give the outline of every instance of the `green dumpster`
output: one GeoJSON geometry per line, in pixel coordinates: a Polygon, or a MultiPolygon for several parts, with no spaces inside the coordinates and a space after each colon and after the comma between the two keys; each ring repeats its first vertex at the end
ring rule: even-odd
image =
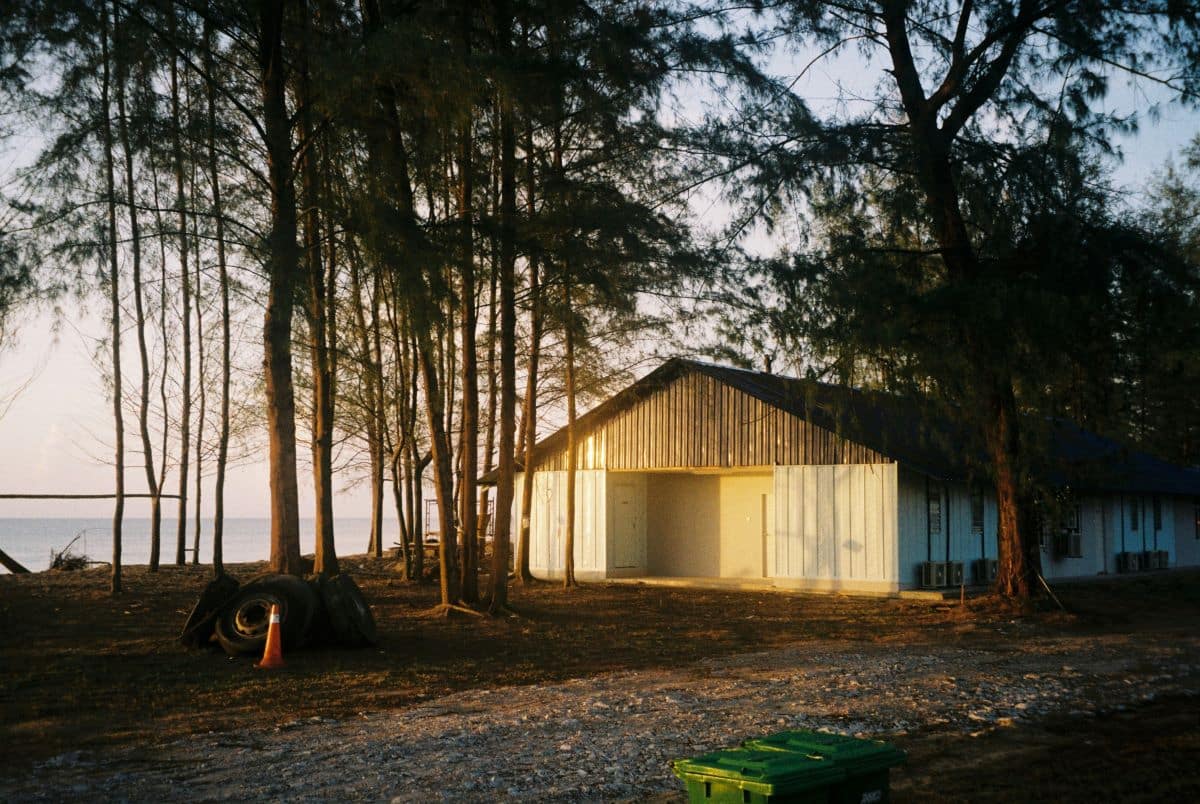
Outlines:
{"type": "Polygon", "coordinates": [[[714,752],[690,759],[680,759],[673,762],[674,773],[686,783],[691,804],[713,803],[718,804],[829,804],[831,786],[842,781],[845,775],[833,762],[800,753],[734,748],[714,752]]]}
{"type": "Polygon", "coordinates": [[[830,800],[834,804],[872,804],[889,801],[889,769],[906,762],[906,753],[887,743],[813,731],[786,731],[768,737],[745,741],[744,746],[752,750],[773,750],[823,758],[830,761],[845,774],[845,779],[834,787],[830,800]]]}

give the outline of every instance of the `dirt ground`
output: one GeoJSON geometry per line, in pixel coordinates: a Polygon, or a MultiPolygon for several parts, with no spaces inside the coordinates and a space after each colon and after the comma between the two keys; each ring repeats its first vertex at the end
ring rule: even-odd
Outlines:
{"type": "MultiPolygon", "coordinates": [[[[331,777],[305,795],[287,787],[204,787],[200,775],[161,771],[204,748],[207,775],[229,745],[282,746],[302,735],[303,752],[337,736],[382,763],[398,743],[425,746],[404,762],[429,765],[445,750],[496,751],[484,732],[523,737],[529,712],[576,711],[548,733],[555,741],[537,769],[551,778],[539,787],[491,776],[495,788],[480,792],[474,779],[485,773],[465,762],[442,790],[448,799],[679,799],[665,759],[727,743],[733,730],[807,725],[882,736],[909,752],[909,765],[892,773],[895,801],[992,801],[1200,800],[1200,574],[1179,572],[1057,588],[1070,613],[1050,609],[1020,617],[986,599],[944,602],[586,584],[569,592],[548,584],[513,590],[514,618],[430,617],[437,590],[397,581],[383,565],[354,558],[344,562],[372,603],[382,638],[376,649],[293,651],[283,672],[265,673],[217,651],[186,651],[174,639],[207,575],[206,568],[127,569],[125,595],[110,599],[105,569],[0,578],[0,799],[67,798],[87,793],[132,798],[311,798],[416,799],[431,779],[411,769],[389,777],[331,777]],[[664,705],[643,704],[642,689],[663,689],[664,705]],[[567,769],[583,778],[568,785],[552,778],[567,769]],[[653,752],[628,747],[630,740],[654,740],[653,752]],[[375,723],[361,739],[350,724],[375,723]],[[716,725],[705,711],[723,712],[716,725]]],[[[261,566],[234,567],[234,575],[249,577],[261,566]]]]}

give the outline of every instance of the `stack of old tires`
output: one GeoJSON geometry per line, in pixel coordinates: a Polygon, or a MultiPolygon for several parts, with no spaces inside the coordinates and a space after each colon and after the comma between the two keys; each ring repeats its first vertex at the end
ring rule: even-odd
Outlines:
{"type": "Polygon", "coordinates": [[[304,646],[331,645],[358,647],[376,644],[377,636],[373,614],[352,576],[341,574],[332,577],[314,576],[308,579],[282,574],[268,574],[255,577],[243,584],[227,574],[208,583],[186,621],[180,640],[186,647],[199,647],[215,641],[230,655],[259,654],[264,650],[272,605],[279,608],[282,643],[285,650],[304,646]]]}

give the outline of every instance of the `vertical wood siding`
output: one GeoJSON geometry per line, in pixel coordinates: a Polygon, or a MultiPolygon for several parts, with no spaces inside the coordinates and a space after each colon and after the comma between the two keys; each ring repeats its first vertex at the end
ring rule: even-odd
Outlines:
{"type": "MultiPolygon", "coordinates": [[[[534,575],[541,578],[560,577],[563,571],[566,515],[566,472],[539,472],[535,473],[530,518],[530,568],[534,575]]],[[[577,573],[604,573],[608,564],[606,529],[606,473],[602,471],[579,471],[576,478],[575,561],[577,573]]],[[[512,522],[515,536],[521,520],[520,494],[514,501],[512,522]]]]}
{"type": "Polygon", "coordinates": [[[897,582],[897,468],[895,464],[857,464],[853,465],[822,465],[780,466],[775,468],[774,513],[774,536],[767,574],[780,578],[829,581],[897,582]]]}
{"type": "MultiPolygon", "coordinates": [[[[717,468],[782,465],[892,463],[890,458],[778,409],[705,375],[689,372],[614,416],[580,441],[578,468],[619,470],[717,468]]],[[[546,456],[538,465],[538,470],[559,471],[567,469],[565,449],[546,456]]]]}

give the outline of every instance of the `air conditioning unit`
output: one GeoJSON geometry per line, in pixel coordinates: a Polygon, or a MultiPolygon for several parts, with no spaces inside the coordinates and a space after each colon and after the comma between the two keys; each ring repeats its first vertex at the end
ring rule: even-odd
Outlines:
{"type": "Polygon", "coordinates": [[[982,558],[975,560],[972,564],[972,572],[973,582],[977,585],[990,585],[994,583],[998,575],[998,559],[993,559],[982,558]]]}
{"type": "Polygon", "coordinates": [[[1146,569],[1155,570],[1165,569],[1169,568],[1170,559],[1168,551],[1162,550],[1155,550],[1153,551],[1147,551],[1142,554],[1144,562],[1148,562],[1145,566],[1146,569]]]}
{"type": "Polygon", "coordinates": [[[922,563],[920,571],[920,585],[924,588],[942,588],[946,586],[947,570],[947,566],[945,562],[934,562],[931,561],[922,563]]]}
{"type": "Polygon", "coordinates": [[[1127,573],[1138,572],[1140,565],[1140,554],[1132,552],[1120,552],[1116,554],[1117,573],[1127,573]]]}
{"type": "Polygon", "coordinates": [[[961,586],[964,582],[964,566],[962,562],[946,562],[946,586],[961,586]]]}

